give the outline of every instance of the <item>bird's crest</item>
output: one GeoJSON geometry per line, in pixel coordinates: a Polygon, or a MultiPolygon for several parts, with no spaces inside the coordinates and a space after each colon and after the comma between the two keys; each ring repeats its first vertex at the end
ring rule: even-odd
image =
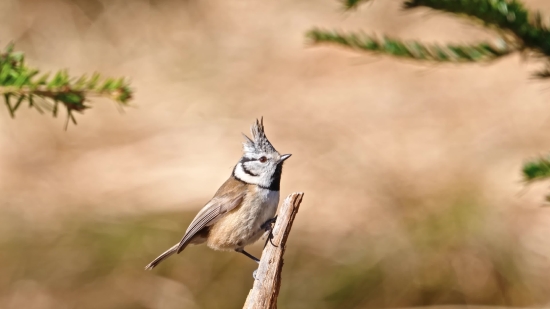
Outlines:
{"type": "Polygon", "coordinates": [[[243,151],[246,153],[276,152],[275,148],[272,145],[267,138],[265,134],[263,123],[263,116],[259,121],[257,120],[251,127],[251,131],[253,139],[250,138],[244,134],[242,135],[247,139],[243,143],[243,151]]]}

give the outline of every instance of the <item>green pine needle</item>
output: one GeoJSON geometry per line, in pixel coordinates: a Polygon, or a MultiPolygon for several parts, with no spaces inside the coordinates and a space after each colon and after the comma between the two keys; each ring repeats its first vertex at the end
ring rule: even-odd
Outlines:
{"type": "MultiPolygon", "coordinates": [[[[428,60],[442,62],[474,62],[491,60],[513,52],[529,51],[550,59],[550,20],[546,19],[538,11],[529,11],[520,0],[404,0],[404,9],[412,9],[420,7],[425,7],[463,17],[496,31],[501,38],[498,47],[485,43],[470,45],[449,45],[441,46],[433,45],[429,46],[414,42],[404,42],[397,39],[385,37],[381,39],[371,36],[347,34],[317,30],[311,30],[306,34],[317,43],[329,42],[366,51],[379,53],[418,60],[428,60]]],[[[344,8],[348,10],[356,8],[359,4],[373,0],[342,0],[344,8]]],[[[534,74],[536,78],[550,78],[550,71],[546,69],[534,74]]]]}
{"type": "MultiPolygon", "coordinates": [[[[550,178],[550,157],[545,158],[541,157],[534,160],[528,162],[524,164],[522,171],[523,177],[526,182],[529,183],[540,180],[544,180],[550,178]]],[[[546,202],[550,202],[550,194],[545,196],[546,202]]]]}
{"type": "Polygon", "coordinates": [[[317,29],[308,32],[307,35],[314,43],[331,43],[357,49],[381,54],[385,54],[408,59],[441,62],[472,62],[489,61],[509,54],[512,50],[503,40],[501,46],[496,46],[486,42],[468,45],[453,45],[451,44],[443,46],[435,45],[429,45],[415,41],[403,41],[388,37],[384,37],[380,38],[364,34],[357,34],[353,33],[347,34],[317,29]]]}
{"type": "Polygon", "coordinates": [[[544,23],[541,14],[537,12],[529,12],[520,1],[514,0],[407,0],[403,6],[407,9],[422,7],[427,7],[433,9],[464,16],[472,17],[477,19],[485,24],[494,28],[511,32],[524,47],[543,54],[550,57],[550,31],[544,23]]]}
{"type": "Polygon", "coordinates": [[[523,171],[524,180],[528,182],[532,182],[532,181],[545,179],[550,177],[550,157],[545,158],[539,158],[528,162],[524,164],[522,173],[523,171]]]}
{"type": "Polygon", "coordinates": [[[373,0],[344,0],[343,3],[344,7],[348,10],[357,8],[359,4],[372,1],[373,0]]]}
{"type": "Polygon", "coordinates": [[[69,119],[76,124],[73,112],[82,112],[91,106],[84,104],[92,97],[107,97],[122,105],[127,105],[132,96],[132,91],[127,80],[123,78],[101,78],[100,74],[95,73],[89,78],[85,75],[78,77],[71,77],[67,70],[60,70],[51,77],[50,73],[40,74],[39,70],[28,67],[24,61],[24,54],[13,52],[13,44],[9,44],[0,56],[0,94],[4,95],[5,102],[11,117],[15,117],[15,113],[25,100],[30,108],[35,108],[41,113],[43,112],[35,98],[40,98],[42,106],[51,111],[53,116],[57,115],[60,105],[67,110],[67,124],[69,119]]]}

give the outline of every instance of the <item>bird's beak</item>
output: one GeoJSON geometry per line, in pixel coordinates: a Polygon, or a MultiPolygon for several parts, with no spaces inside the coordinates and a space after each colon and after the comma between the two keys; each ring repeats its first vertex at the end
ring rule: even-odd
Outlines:
{"type": "Polygon", "coordinates": [[[284,154],[283,156],[282,154],[278,162],[279,163],[281,163],[290,157],[291,157],[291,154],[284,154]]]}

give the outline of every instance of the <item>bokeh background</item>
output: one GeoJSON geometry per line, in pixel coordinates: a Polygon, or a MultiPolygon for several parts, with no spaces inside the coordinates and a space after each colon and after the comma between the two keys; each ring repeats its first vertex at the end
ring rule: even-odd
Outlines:
{"type": "MultiPolygon", "coordinates": [[[[338,0],[230,1],[214,0],[0,0],[0,42],[14,41],[31,64],[47,70],[67,68],[74,74],[97,71],[110,75],[130,77],[136,93],[131,107],[121,113],[111,101],[93,100],[93,108],[77,118],[79,124],[63,131],[64,119],[40,115],[34,110],[21,110],[13,121],[5,110],[0,119],[0,308],[241,308],[253,281],[251,274],[256,266],[243,256],[232,252],[214,252],[203,246],[192,247],[148,273],[142,267],[179,240],[191,219],[229,175],[241,152],[242,132],[247,133],[254,119],[263,115],[268,136],[278,150],[294,155],[285,165],[281,195],[301,190],[306,194],[287,247],[279,308],[389,308],[437,305],[475,305],[543,307],[550,305],[550,211],[543,202],[549,184],[541,183],[526,187],[519,174],[524,160],[550,151],[550,83],[529,79],[536,65],[517,54],[487,65],[446,65],[422,64],[359,53],[331,46],[311,46],[303,36],[312,26],[369,31],[434,42],[467,42],[491,38],[491,34],[459,19],[425,10],[401,12],[401,1],[375,1],[352,13],[343,11],[338,0]]],[[[530,0],[527,5],[550,15],[550,1],[530,0]]],[[[251,253],[261,254],[261,243],[250,248],[251,253]]]]}

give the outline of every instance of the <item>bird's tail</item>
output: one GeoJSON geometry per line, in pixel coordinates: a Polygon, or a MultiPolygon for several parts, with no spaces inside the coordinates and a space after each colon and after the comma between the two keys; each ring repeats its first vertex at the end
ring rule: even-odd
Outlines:
{"type": "Polygon", "coordinates": [[[165,259],[172,255],[172,254],[176,253],[177,249],[178,249],[179,243],[178,243],[160,255],[145,267],[145,270],[150,270],[157,266],[157,265],[165,259]]]}

